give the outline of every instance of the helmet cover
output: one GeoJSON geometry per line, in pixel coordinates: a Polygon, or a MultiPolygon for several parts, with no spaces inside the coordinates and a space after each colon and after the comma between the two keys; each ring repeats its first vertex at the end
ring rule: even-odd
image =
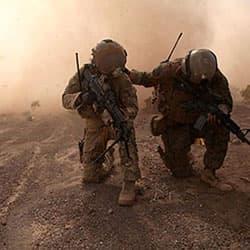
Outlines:
{"type": "Polygon", "coordinates": [[[126,63],[126,56],[127,56],[126,52],[122,46],[116,42],[109,39],[105,40],[104,40],[97,44],[97,45],[93,50],[92,48],[93,62],[99,71],[104,74],[108,74],[112,73],[115,69],[120,68],[124,68],[126,63]]]}

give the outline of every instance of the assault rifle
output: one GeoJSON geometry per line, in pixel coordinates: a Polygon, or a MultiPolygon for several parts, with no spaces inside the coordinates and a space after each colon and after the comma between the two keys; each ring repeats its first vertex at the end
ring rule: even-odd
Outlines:
{"type": "Polygon", "coordinates": [[[228,129],[231,133],[235,134],[241,141],[250,145],[250,141],[248,140],[246,136],[250,131],[250,129],[241,129],[238,124],[231,119],[229,114],[224,113],[219,107],[219,105],[222,101],[221,97],[218,96],[211,93],[207,87],[206,83],[201,84],[201,88],[197,89],[192,88],[190,84],[186,81],[182,81],[178,87],[184,91],[193,95],[194,99],[192,102],[189,102],[183,106],[187,111],[192,112],[197,112],[201,113],[201,114],[195,123],[194,128],[200,131],[203,129],[207,122],[208,115],[209,113],[216,116],[217,120],[219,121],[221,125],[228,129]]]}
{"type": "MultiPolygon", "coordinates": [[[[97,162],[120,141],[124,142],[128,158],[130,158],[128,143],[130,136],[130,129],[128,128],[126,119],[123,113],[119,107],[117,103],[116,97],[114,93],[111,89],[104,89],[103,85],[105,78],[103,75],[92,74],[90,69],[86,65],[83,74],[85,79],[87,83],[87,88],[91,91],[96,95],[96,100],[94,104],[97,110],[100,109],[104,110],[106,109],[111,117],[113,122],[114,127],[117,129],[118,133],[117,139],[100,155],[93,162],[97,162]]],[[[79,81],[81,84],[81,78],[80,74],[78,54],[76,52],[76,61],[79,81]]]]}

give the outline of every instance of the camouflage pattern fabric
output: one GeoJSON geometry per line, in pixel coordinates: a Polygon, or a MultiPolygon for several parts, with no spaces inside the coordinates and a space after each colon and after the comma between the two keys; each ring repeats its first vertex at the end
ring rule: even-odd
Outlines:
{"type": "MultiPolygon", "coordinates": [[[[92,162],[106,149],[108,141],[115,138],[115,130],[110,126],[105,125],[102,119],[102,113],[95,112],[92,105],[82,105],[79,97],[81,93],[87,92],[87,88],[83,88],[86,84],[83,75],[85,65],[80,70],[82,78],[82,87],[79,83],[77,74],[74,75],[69,82],[63,94],[62,98],[63,106],[67,109],[72,109],[77,110],[81,117],[85,119],[85,125],[86,129],[85,138],[84,153],[83,157],[84,161],[83,172],[83,180],[87,182],[99,182],[102,176],[106,174],[103,167],[104,160],[97,163],[92,162]]],[[[120,70],[116,70],[108,79],[107,83],[115,93],[119,105],[121,109],[128,118],[128,125],[131,130],[131,137],[129,143],[129,151],[131,159],[128,159],[124,143],[120,141],[119,150],[121,163],[124,174],[124,180],[134,181],[140,178],[140,171],[138,161],[138,156],[135,133],[133,121],[137,115],[138,109],[138,105],[136,91],[127,75],[120,70]]]]}
{"type": "MultiPolygon", "coordinates": [[[[147,87],[154,87],[158,86],[158,109],[167,119],[168,125],[181,124],[189,124],[194,123],[200,114],[196,113],[186,112],[183,106],[186,103],[193,100],[193,96],[189,94],[178,88],[179,79],[185,80],[185,77],[182,73],[181,69],[181,65],[182,57],[172,62],[164,63],[161,64],[152,71],[148,73],[144,72],[132,71],[132,78],[133,84],[140,85],[147,87]]],[[[209,89],[211,93],[219,96],[223,99],[222,103],[228,105],[231,110],[232,108],[232,99],[227,80],[223,74],[218,70],[209,85],[209,89]]]]}
{"type": "MultiPolygon", "coordinates": [[[[171,170],[175,176],[183,177],[190,175],[191,171],[190,161],[189,157],[190,153],[190,147],[193,143],[195,138],[205,137],[206,151],[204,159],[205,167],[211,169],[219,169],[222,165],[227,151],[227,147],[229,139],[229,132],[218,124],[216,125],[208,125],[204,131],[200,134],[193,128],[194,123],[201,114],[188,112],[183,108],[184,104],[190,101],[193,101],[193,96],[178,88],[179,80],[187,80],[181,70],[181,65],[182,57],[171,62],[162,63],[151,72],[141,72],[133,70],[130,77],[133,83],[137,85],[142,85],[146,87],[157,87],[158,93],[158,109],[165,119],[165,130],[162,134],[162,140],[164,144],[166,156],[164,159],[166,164],[171,170]]],[[[222,104],[226,104],[230,111],[232,111],[233,103],[227,80],[223,74],[218,70],[208,86],[212,94],[219,95],[222,99],[222,104]]]]}
{"type": "Polygon", "coordinates": [[[227,152],[228,143],[229,137],[229,131],[222,127],[218,125],[208,125],[203,131],[199,132],[193,128],[193,126],[189,124],[185,125],[182,125],[167,127],[166,131],[162,135],[162,140],[164,144],[165,152],[166,153],[165,160],[166,165],[172,172],[176,177],[184,177],[188,176],[192,174],[192,166],[190,160],[190,152],[191,146],[194,142],[195,138],[204,138],[206,149],[204,160],[205,169],[206,168],[214,170],[219,169],[222,165],[227,152]]]}

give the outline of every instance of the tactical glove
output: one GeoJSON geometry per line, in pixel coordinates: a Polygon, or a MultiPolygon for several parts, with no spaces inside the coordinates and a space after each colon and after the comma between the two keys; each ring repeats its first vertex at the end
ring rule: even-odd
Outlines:
{"type": "Polygon", "coordinates": [[[81,96],[81,100],[82,104],[89,105],[93,104],[96,100],[97,98],[95,93],[91,91],[90,91],[86,93],[83,93],[81,96]]]}

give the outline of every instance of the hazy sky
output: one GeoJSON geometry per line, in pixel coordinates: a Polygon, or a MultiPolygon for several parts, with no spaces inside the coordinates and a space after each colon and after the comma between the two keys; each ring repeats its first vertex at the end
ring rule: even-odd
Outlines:
{"type": "Polygon", "coordinates": [[[248,69],[250,62],[250,57],[248,53],[248,47],[250,43],[250,1],[246,0],[181,0],[99,0],[0,0],[0,101],[1,106],[7,106],[19,102],[25,106],[33,99],[56,100],[60,103],[60,95],[69,78],[75,71],[74,53],[79,50],[82,63],[88,61],[91,48],[100,40],[104,38],[113,38],[125,46],[129,54],[127,66],[144,70],[150,70],[166,57],[178,33],[184,30],[184,36],[174,56],[183,56],[188,49],[203,47],[209,47],[217,53],[220,66],[227,76],[232,84],[242,87],[250,82],[250,73],[248,69]]]}

